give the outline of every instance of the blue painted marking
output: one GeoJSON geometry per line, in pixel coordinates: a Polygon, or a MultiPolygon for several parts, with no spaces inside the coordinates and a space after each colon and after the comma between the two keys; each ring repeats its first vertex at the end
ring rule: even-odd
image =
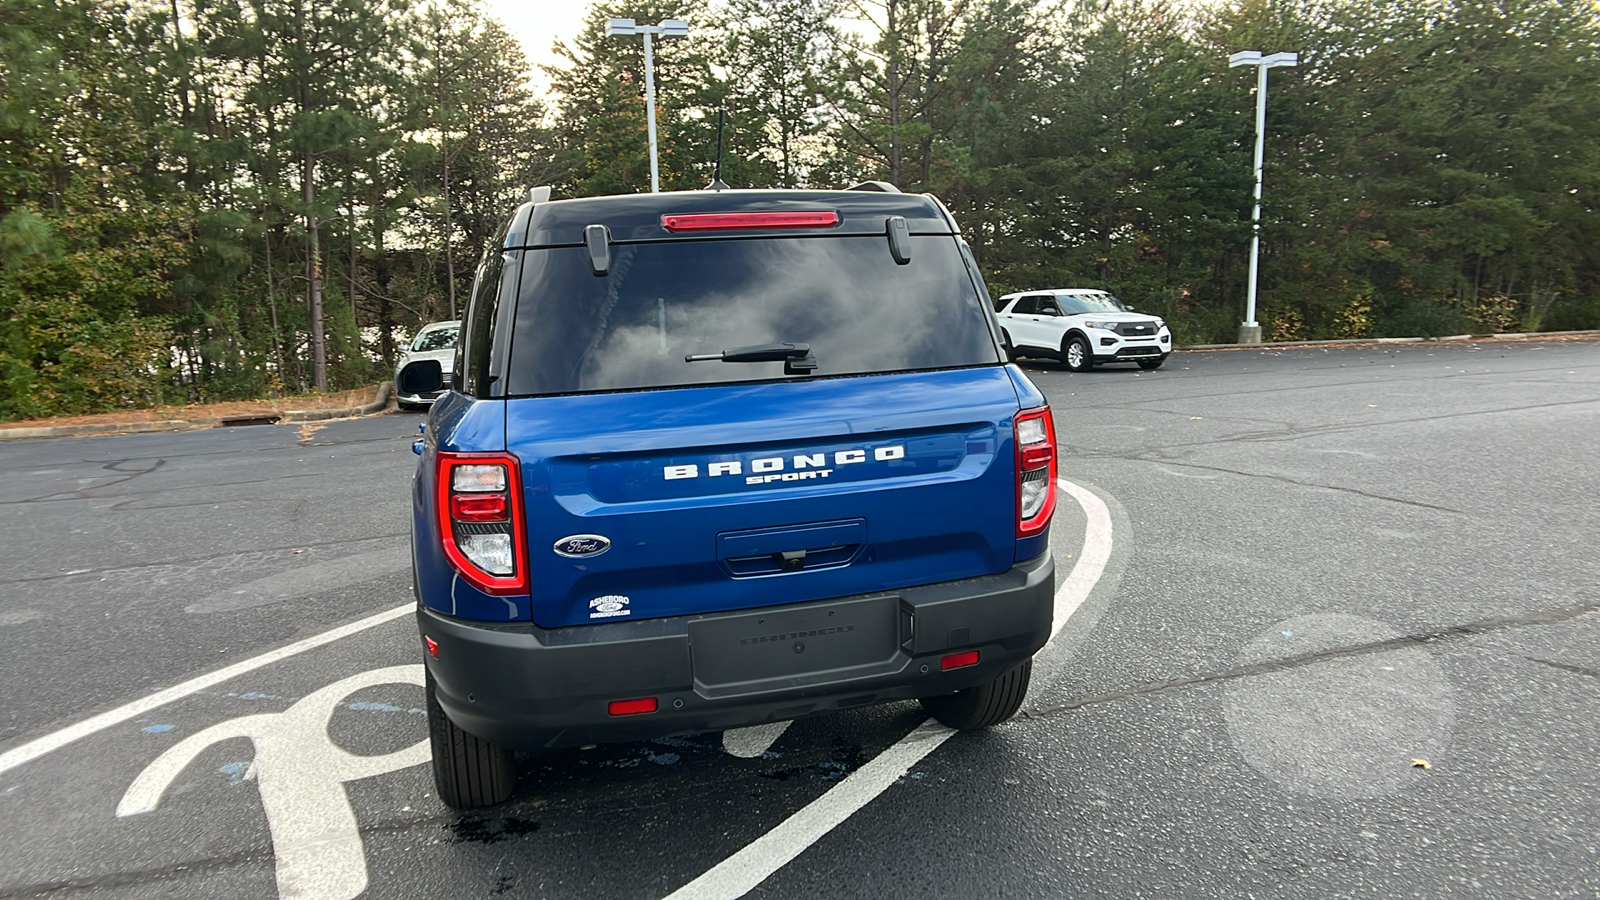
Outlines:
{"type": "Polygon", "coordinates": [[[652,763],[659,765],[672,765],[676,763],[680,760],[680,756],[675,753],[663,753],[659,754],[648,754],[647,757],[652,763]]]}
{"type": "Polygon", "coordinates": [[[248,763],[235,761],[224,765],[218,768],[218,773],[228,776],[230,785],[236,786],[242,782],[249,767],[248,763]]]}
{"type": "Polygon", "coordinates": [[[176,726],[169,724],[158,724],[145,727],[141,729],[144,733],[155,734],[165,733],[174,730],[176,726]]]}

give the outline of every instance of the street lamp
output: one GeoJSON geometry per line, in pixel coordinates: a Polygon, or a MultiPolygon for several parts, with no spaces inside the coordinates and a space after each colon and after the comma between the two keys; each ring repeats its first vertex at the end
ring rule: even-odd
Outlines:
{"type": "Polygon", "coordinates": [[[652,36],[659,35],[666,37],[683,37],[688,35],[688,24],[680,20],[662,20],[658,25],[640,25],[630,18],[615,18],[607,20],[606,36],[640,34],[644,35],[644,61],[646,88],[647,122],[651,172],[651,193],[659,192],[659,170],[658,165],[654,86],[652,36]]]}
{"type": "Polygon", "coordinates": [[[1252,237],[1248,284],[1247,315],[1239,330],[1239,343],[1261,343],[1261,328],[1256,319],[1256,306],[1258,271],[1266,99],[1267,73],[1269,68],[1297,66],[1297,53],[1287,51],[1264,56],[1260,51],[1241,51],[1229,57],[1229,67],[1253,65],[1258,67],[1256,126],[1256,138],[1254,156],[1254,204],[1252,216],[1252,237]]]}

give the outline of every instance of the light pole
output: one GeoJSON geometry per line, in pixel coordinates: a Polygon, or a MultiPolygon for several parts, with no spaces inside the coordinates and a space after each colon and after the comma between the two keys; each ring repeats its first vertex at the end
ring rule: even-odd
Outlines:
{"type": "Polygon", "coordinates": [[[652,37],[659,34],[664,37],[683,37],[688,35],[688,24],[680,20],[662,20],[658,25],[638,25],[634,19],[622,18],[608,19],[606,30],[607,36],[639,34],[644,35],[644,62],[646,89],[647,121],[651,174],[651,193],[659,192],[659,174],[657,148],[652,37]]]}
{"type": "Polygon", "coordinates": [[[1248,282],[1247,309],[1246,321],[1240,326],[1238,342],[1244,344],[1261,343],[1261,328],[1256,319],[1256,310],[1263,166],[1267,76],[1268,69],[1281,66],[1290,67],[1297,65],[1298,57],[1295,52],[1282,52],[1264,56],[1260,51],[1241,51],[1229,57],[1229,67],[1253,65],[1258,67],[1257,91],[1256,136],[1254,155],[1254,203],[1252,215],[1252,238],[1248,282]]]}

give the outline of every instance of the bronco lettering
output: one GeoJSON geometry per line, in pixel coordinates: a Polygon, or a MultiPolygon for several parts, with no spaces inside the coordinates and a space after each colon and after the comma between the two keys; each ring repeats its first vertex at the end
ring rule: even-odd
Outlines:
{"type": "MultiPolygon", "coordinates": [[[[828,477],[835,469],[822,467],[826,465],[826,452],[796,454],[787,460],[783,457],[766,457],[750,460],[750,471],[758,474],[747,476],[745,482],[752,485],[777,481],[792,481],[828,477]],[[789,467],[798,471],[786,471],[789,467]]],[[[663,475],[666,480],[692,479],[701,477],[698,463],[663,466],[663,475]]],[[[743,462],[735,460],[708,463],[706,474],[710,477],[743,474],[743,462]]],[[[868,452],[864,449],[837,450],[833,454],[834,467],[866,462],[868,452]]],[[[873,447],[872,458],[877,462],[905,459],[905,451],[903,445],[873,447]]]]}

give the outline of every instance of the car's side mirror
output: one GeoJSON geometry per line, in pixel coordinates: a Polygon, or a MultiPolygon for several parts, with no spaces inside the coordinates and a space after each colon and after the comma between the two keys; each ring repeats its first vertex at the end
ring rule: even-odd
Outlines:
{"type": "Polygon", "coordinates": [[[443,371],[439,360],[418,360],[406,365],[399,374],[397,387],[400,393],[411,395],[417,395],[439,391],[443,385],[443,371]]]}

